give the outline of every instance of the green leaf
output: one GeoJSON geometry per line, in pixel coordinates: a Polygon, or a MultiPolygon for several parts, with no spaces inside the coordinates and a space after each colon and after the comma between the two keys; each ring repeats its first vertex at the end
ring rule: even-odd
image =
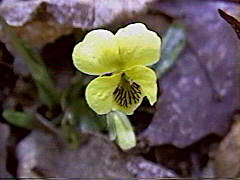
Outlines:
{"type": "Polygon", "coordinates": [[[47,87],[46,85],[39,82],[36,82],[36,85],[38,89],[38,93],[40,100],[41,98],[42,103],[46,105],[50,108],[51,108],[55,105],[56,105],[60,103],[60,94],[56,89],[51,87],[47,87]]]}
{"type": "Polygon", "coordinates": [[[78,74],[73,78],[73,81],[70,86],[63,90],[61,98],[61,106],[63,110],[67,109],[73,102],[78,101],[80,93],[84,91],[83,90],[84,85],[88,84],[89,80],[86,84],[84,81],[89,77],[91,77],[80,73],[76,73],[78,74]]]}
{"type": "Polygon", "coordinates": [[[127,150],[132,148],[136,146],[136,138],[133,129],[129,120],[127,116],[121,112],[115,111],[107,114],[107,119],[109,130],[108,128],[109,132],[110,139],[115,139],[117,144],[119,145],[122,150],[127,150]]]}
{"type": "Polygon", "coordinates": [[[36,122],[34,116],[32,114],[25,112],[19,112],[12,110],[5,110],[2,115],[3,115],[4,118],[10,123],[16,126],[28,129],[34,129],[32,128],[36,127],[36,122]]]}
{"type": "Polygon", "coordinates": [[[163,38],[163,42],[161,59],[158,63],[153,66],[157,73],[157,77],[160,78],[173,66],[179,55],[181,53],[185,46],[186,42],[186,34],[185,29],[183,25],[177,22],[173,22],[171,26],[169,28],[166,34],[163,38]]]}
{"type": "Polygon", "coordinates": [[[12,29],[5,21],[0,15],[0,22],[2,26],[2,29],[7,37],[9,43],[16,52],[24,61],[28,67],[29,70],[38,88],[39,94],[41,101],[49,107],[53,107],[55,104],[59,103],[59,93],[56,89],[47,69],[43,61],[38,53],[30,47],[27,43],[23,42],[12,29]]]}
{"type": "Polygon", "coordinates": [[[74,79],[74,82],[66,89],[65,89],[61,98],[61,105],[64,112],[64,116],[62,120],[62,125],[67,124],[73,125],[79,129],[83,131],[94,130],[102,130],[106,127],[105,120],[102,116],[97,116],[89,107],[86,102],[83,98],[85,85],[86,85],[89,80],[88,76],[82,74],[78,74],[74,79]]]}
{"type": "Polygon", "coordinates": [[[67,124],[71,125],[81,130],[81,131],[96,130],[103,130],[106,126],[104,118],[102,116],[98,116],[90,109],[89,108],[84,99],[77,98],[72,103],[65,111],[64,117],[62,120],[62,125],[67,124]]]}

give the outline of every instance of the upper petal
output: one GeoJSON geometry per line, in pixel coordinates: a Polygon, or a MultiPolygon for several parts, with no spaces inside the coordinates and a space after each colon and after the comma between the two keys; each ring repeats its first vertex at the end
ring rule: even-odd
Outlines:
{"type": "Polygon", "coordinates": [[[98,114],[105,114],[111,111],[113,104],[113,93],[117,86],[120,80],[121,75],[120,74],[116,74],[111,76],[98,77],[91,81],[88,85],[86,89],[86,99],[89,106],[98,114]]]}
{"type": "Polygon", "coordinates": [[[151,69],[147,67],[140,65],[133,67],[125,71],[126,75],[135,82],[140,85],[143,91],[145,97],[146,95],[148,99],[151,105],[152,105],[156,102],[157,98],[157,84],[156,82],[157,78],[155,72],[151,69]]]}
{"type": "Polygon", "coordinates": [[[77,69],[85,73],[93,75],[98,75],[103,74],[109,72],[113,72],[117,70],[119,65],[119,48],[115,37],[110,31],[104,30],[93,30],[86,35],[83,41],[77,44],[74,48],[72,56],[73,58],[73,62],[77,69]]]}
{"type": "Polygon", "coordinates": [[[134,23],[136,24],[131,24],[129,25],[124,28],[119,29],[115,35],[118,42],[119,48],[119,52],[121,57],[121,61],[123,61],[124,65],[124,69],[135,65],[146,65],[153,64],[160,59],[161,39],[155,32],[148,30],[144,24],[140,23],[134,23]]]}

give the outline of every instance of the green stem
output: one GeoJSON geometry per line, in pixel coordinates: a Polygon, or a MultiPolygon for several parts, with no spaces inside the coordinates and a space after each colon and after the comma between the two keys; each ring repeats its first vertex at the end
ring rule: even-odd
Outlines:
{"type": "Polygon", "coordinates": [[[48,105],[51,109],[54,105],[59,103],[59,94],[56,89],[54,84],[44,63],[42,59],[38,53],[31,48],[21,39],[20,39],[10,26],[5,22],[4,18],[0,16],[0,24],[1,22],[3,32],[4,32],[8,39],[8,42],[11,46],[16,52],[24,61],[26,64],[35,82],[38,89],[40,98],[44,104],[48,105]]]}

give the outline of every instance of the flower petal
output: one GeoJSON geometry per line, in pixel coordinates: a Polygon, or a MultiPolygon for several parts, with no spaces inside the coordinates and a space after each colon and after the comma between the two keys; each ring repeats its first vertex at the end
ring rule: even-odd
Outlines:
{"type": "Polygon", "coordinates": [[[104,30],[93,30],[87,34],[83,41],[77,44],[74,48],[72,56],[74,65],[75,65],[77,69],[85,73],[93,75],[100,75],[108,72],[112,72],[118,70],[119,62],[119,48],[115,37],[110,31],[104,30]]]}
{"type": "Polygon", "coordinates": [[[143,98],[143,97],[142,95],[138,103],[134,104],[130,105],[132,106],[125,107],[121,106],[118,104],[114,102],[113,104],[113,108],[112,109],[116,111],[119,111],[127,115],[132,115],[137,108],[139,107],[142,102],[143,98]]]}
{"type": "Polygon", "coordinates": [[[119,75],[121,73],[110,76],[98,77],[91,81],[88,85],[86,89],[86,99],[89,106],[98,114],[105,114],[111,111],[113,104],[113,93],[117,86],[120,80],[121,75],[119,75]]]}
{"type": "Polygon", "coordinates": [[[125,27],[118,30],[115,36],[116,36],[120,48],[119,51],[120,55],[124,65],[124,68],[128,68],[135,65],[148,65],[153,64],[159,60],[160,58],[161,40],[159,36],[154,32],[147,29],[145,25],[141,23],[134,23],[136,24],[131,24],[125,27]]]}
{"type": "MultiPolygon", "coordinates": [[[[125,114],[129,115],[133,114],[133,113],[141,103],[143,99],[144,95],[142,88],[137,84],[133,82],[127,81],[128,82],[124,85],[120,87],[120,86],[115,90],[113,94],[114,96],[113,110],[119,111],[125,114]]],[[[125,79],[124,81],[126,81],[125,79]]]]}
{"type": "Polygon", "coordinates": [[[140,65],[138,65],[125,71],[126,75],[132,80],[141,86],[142,89],[145,97],[146,95],[148,99],[151,105],[152,105],[156,102],[157,98],[157,84],[156,82],[157,78],[155,72],[151,69],[147,67],[140,65]]]}
{"type": "Polygon", "coordinates": [[[132,148],[136,146],[136,138],[131,124],[127,116],[121,112],[115,111],[116,112],[111,112],[107,114],[107,121],[115,127],[114,128],[109,130],[113,130],[115,135],[115,138],[117,143],[121,148],[123,150],[127,150],[132,148]]]}

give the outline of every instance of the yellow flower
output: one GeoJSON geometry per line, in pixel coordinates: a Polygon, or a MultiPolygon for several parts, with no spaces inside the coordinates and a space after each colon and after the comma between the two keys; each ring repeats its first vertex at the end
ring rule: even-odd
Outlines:
{"type": "Polygon", "coordinates": [[[99,30],[94,30],[88,33],[82,42],[78,43],[75,47],[72,55],[74,64],[78,70],[91,75],[101,75],[89,83],[86,89],[86,99],[89,106],[98,114],[105,114],[113,110],[120,111],[126,114],[133,114],[134,110],[141,104],[143,97],[147,97],[152,106],[156,101],[157,89],[156,79],[157,80],[155,72],[144,65],[150,65],[155,63],[160,59],[161,39],[155,32],[148,30],[144,24],[138,23],[129,25],[124,28],[119,29],[115,35],[109,31],[101,29],[99,30]]]}

